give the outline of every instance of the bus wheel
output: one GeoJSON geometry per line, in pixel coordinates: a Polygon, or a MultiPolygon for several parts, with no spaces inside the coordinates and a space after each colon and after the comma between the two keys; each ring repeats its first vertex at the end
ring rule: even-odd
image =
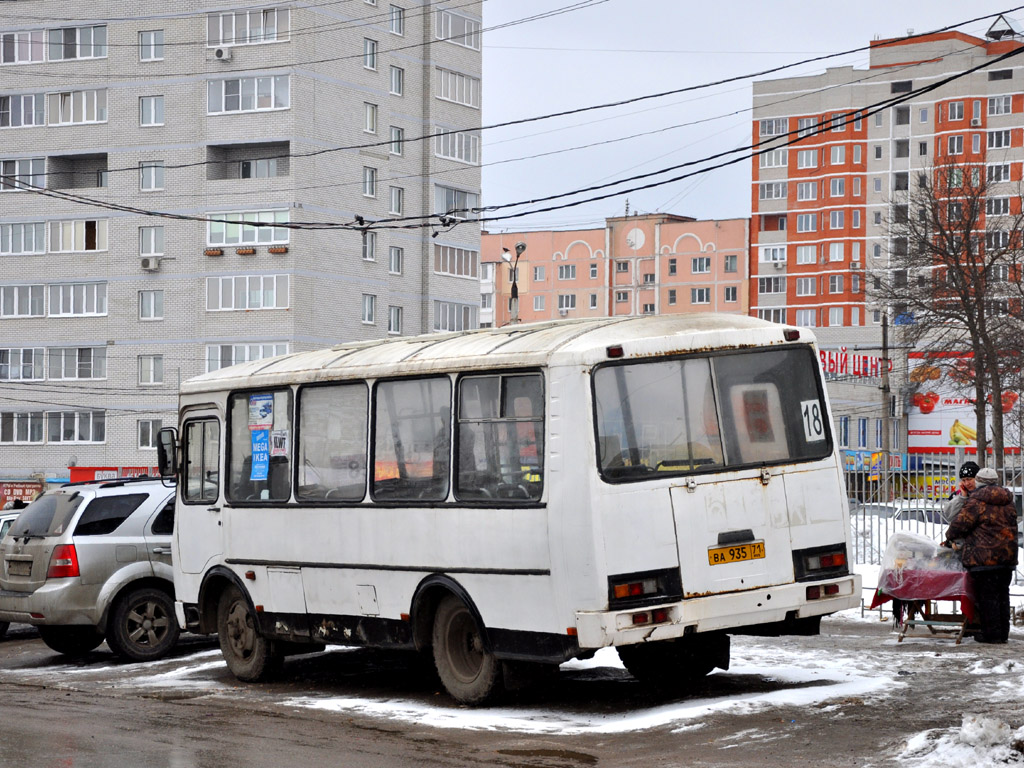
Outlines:
{"type": "Polygon", "coordinates": [[[623,646],[617,648],[621,660],[631,675],[644,684],[654,687],[663,688],[685,686],[700,680],[717,667],[724,669],[729,668],[730,637],[723,633],[708,633],[670,640],[623,646]]]}
{"type": "Polygon", "coordinates": [[[281,666],[282,658],[275,643],[260,634],[256,621],[245,596],[236,586],[230,586],[221,595],[218,605],[217,624],[220,647],[229,669],[236,678],[245,682],[255,682],[267,679],[281,666]]]}
{"type": "Polygon", "coordinates": [[[450,595],[441,600],[435,615],[432,637],[435,666],[442,683],[451,696],[461,703],[473,705],[482,704],[495,693],[500,683],[501,664],[484,646],[481,629],[469,608],[458,598],[450,595]]]}

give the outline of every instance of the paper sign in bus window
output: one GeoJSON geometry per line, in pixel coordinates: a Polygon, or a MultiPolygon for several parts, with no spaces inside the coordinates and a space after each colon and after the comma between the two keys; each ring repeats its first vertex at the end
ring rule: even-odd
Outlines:
{"type": "Polygon", "coordinates": [[[288,456],[289,430],[273,430],[270,434],[270,456],[288,456]]]}
{"type": "Polygon", "coordinates": [[[258,394],[249,396],[249,426],[250,430],[260,430],[272,428],[273,424],[274,398],[274,394],[258,394]]]}
{"type": "Polygon", "coordinates": [[[729,387],[729,397],[737,444],[740,451],[740,460],[745,463],[780,460],[788,457],[789,453],[780,398],[777,388],[772,384],[746,384],[729,387]]]}
{"type": "Polygon", "coordinates": [[[252,453],[250,481],[264,481],[268,480],[270,457],[269,430],[251,430],[251,443],[252,453]]]}

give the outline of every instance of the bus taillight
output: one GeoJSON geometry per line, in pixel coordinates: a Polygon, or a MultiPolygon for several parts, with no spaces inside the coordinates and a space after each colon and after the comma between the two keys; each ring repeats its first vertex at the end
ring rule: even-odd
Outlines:
{"type": "Polygon", "coordinates": [[[665,569],[640,572],[616,574],[608,577],[608,597],[610,606],[616,608],[630,608],[682,599],[681,577],[678,568],[665,569]]]}
{"type": "Polygon", "coordinates": [[[641,581],[620,584],[614,585],[614,595],[616,599],[622,599],[632,597],[641,597],[657,593],[657,579],[645,579],[641,581]]]}

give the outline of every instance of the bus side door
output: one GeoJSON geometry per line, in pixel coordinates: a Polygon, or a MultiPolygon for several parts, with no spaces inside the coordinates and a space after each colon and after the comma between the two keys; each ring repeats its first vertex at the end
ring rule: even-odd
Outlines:
{"type": "Polygon", "coordinates": [[[208,563],[223,552],[223,529],[221,523],[221,421],[214,411],[196,411],[189,414],[182,428],[182,443],[181,502],[176,522],[175,549],[173,556],[177,567],[184,573],[200,574],[204,571],[208,563]]]}

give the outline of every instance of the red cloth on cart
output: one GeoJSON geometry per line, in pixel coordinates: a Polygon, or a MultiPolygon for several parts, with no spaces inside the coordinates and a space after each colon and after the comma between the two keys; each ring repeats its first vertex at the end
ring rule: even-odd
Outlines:
{"type": "Polygon", "coordinates": [[[959,602],[963,614],[970,622],[975,619],[974,598],[970,575],[965,571],[958,572],[939,570],[915,570],[903,569],[900,575],[891,570],[881,570],[879,577],[879,583],[870,608],[875,608],[894,598],[907,601],[947,600],[959,602]]]}

